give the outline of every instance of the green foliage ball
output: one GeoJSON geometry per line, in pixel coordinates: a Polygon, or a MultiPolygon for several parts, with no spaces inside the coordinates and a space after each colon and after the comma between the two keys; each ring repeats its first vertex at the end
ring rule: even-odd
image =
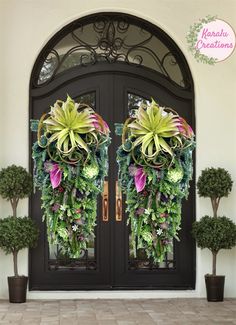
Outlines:
{"type": "Polygon", "coordinates": [[[12,165],[10,167],[4,168],[0,171],[0,195],[5,199],[9,200],[14,198],[18,199],[22,199],[29,196],[31,194],[33,185],[33,181],[32,176],[28,173],[26,169],[20,166],[12,165]]]}
{"type": "Polygon", "coordinates": [[[230,249],[236,245],[236,226],[234,222],[225,216],[221,217],[217,217],[213,218],[208,216],[204,216],[198,221],[194,222],[192,232],[193,236],[196,240],[198,247],[202,248],[207,248],[213,252],[217,252],[221,249],[230,249]]]}
{"type": "Polygon", "coordinates": [[[229,173],[229,172],[222,168],[206,168],[206,169],[202,171],[201,175],[199,177],[197,184],[198,194],[202,197],[219,198],[223,197],[227,197],[228,195],[231,191],[233,182],[229,173]]]}
{"type": "Polygon", "coordinates": [[[12,252],[16,251],[17,252],[22,249],[27,248],[32,248],[36,246],[39,234],[39,230],[35,223],[31,218],[27,217],[8,217],[6,218],[0,219],[0,246],[6,254],[14,253],[12,252]]]}

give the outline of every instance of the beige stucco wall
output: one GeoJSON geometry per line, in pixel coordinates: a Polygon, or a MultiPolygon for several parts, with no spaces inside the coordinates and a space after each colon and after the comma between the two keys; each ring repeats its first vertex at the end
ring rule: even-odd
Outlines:
{"type": "MultiPolygon", "coordinates": [[[[190,25],[209,14],[214,14],[230,23],[236,30],[236,0],[215,1],[211,0],[110,0],[92,0],[88,1],[72,0],[0,0],[0,150],[0,168],[13,163],[28,167],[28,88],[31,71],[36,58],[42,48],[50,38],[63,26],[77,18],[91,13],[103,11],[118,11],[133,14],[148,20],[162,28],[172,37],[182,50],[186,57],[191,69],[195,84],[197,136],[197,177],[203,168],[210,166],[220,166],[228,169],[236,183],[236,82],[235,76],[236,66],[236,53],[225,61],[217,64],[214,67],[197,63],[187,50],[185,37],[190,25]]],[[[209,251],[197,251],[197,282],[195,291],[175,291],[168,292],[158,291],[143,293],[116,292],[108,293],[107,297],[125,297],[139,296],[144,297],[205,296],[203,277],[205,273],[210,272],[211,258],[209,251]]],[[[219,253],[218,264],[218,274],[226,274],[226,282],[225,295],[229,297],[236,297],[236,247],[230,251],[223,251],[219,253]]],[[[11,256],[5,256],[0,251],[0,298],[7,298],[6,276],[12,274],[11,256]]],[[[220,214],[224,214],[236,220],[236,184],[229,198],[223,199],[219,210],[220,214]]],[[[45,298],[86,297],[86,293],[64,293],[30,292],[29,298],[45,298]]],[[[197,198],[197,218],[211,211],[210,203],[206,200],[197,198]]],[[[27,251],[20,252],[20,273],[27,274],[27,251]]],[[[0,199],[0,217],[7,216],[10,212],[10,206],[0,199]]],[[[27,215],[27,199],[19,205],[19,215],[27,215]]],[[[88,294],[93,297],[106,296],[105,292],[88,294]]]]}

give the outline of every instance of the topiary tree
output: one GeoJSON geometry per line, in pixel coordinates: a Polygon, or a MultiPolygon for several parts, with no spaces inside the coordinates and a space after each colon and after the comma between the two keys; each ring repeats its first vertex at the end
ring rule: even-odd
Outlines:
{"type": "Polygon", "coordinates": [[[198,193],[200,197],[209,197],[211,200],[213,211],[213,216],[216,218],[220,200],[223,197],[227,197],[228,195],[231,191],[233,182],[229,173],[229,172],[222,168],[205,168],[207,169],[203,170],[198,180],[197,185],[198,193]]]}
{"type": "Polygon", "coordinates": [[[32,191],[33,183],[32,176],[27,172],[25,168],[20,166],[12,165],[6,168],[5,168],[0,171],[0,195],[5,199],[9,200],[11,204],[13,211],[13,216],[16,217],[17,215],[17,207],[19,200],[29,196],[32,191]]]}
{"type": "Polygon", "coordinates": [[[9,200],[11,204],[13,212],[13,217],[11,217],[0,219],[0,246],[6,254],[13,253],[14,275],[18,277],[18,266],[17,259],[19,250],[29,247],[30,248],[35,246],[39,235],[39,231],[33,220],[27,217],[21,218],[17,218],[17,208],[19,200],[29,196],[32,191],[33,183],[32,176],[21,166],[12,165],[6,168],[5,168],[0,171],[0,195],[5,199],[9,200]]]}
{"type": "Polygon", "coordinates": [[[196,240],[198,247],[202,248],[207,248],[213,253],[212,275],[216,276],[216,258],[218,253],[220,249],[230,249],[236,245],[236,227],[235,223],[225,216],[213,218],[208,216],[203,216],[201,220],[194,223],[192,231],[193,236],[196,240]]]}
{"type": "Polygon", "coordinates": [[[18,271],[18,265],[17,260],[18,252],[22,249],[27,248],[31,248],[35,247],[39,236],[39,231],[34,221],[28,217],[21,218],[19,217],[8,217],[0,220],[0,246],[6,254],[13,253],[14,274],[17,278],[19,276],[18,271]]]}

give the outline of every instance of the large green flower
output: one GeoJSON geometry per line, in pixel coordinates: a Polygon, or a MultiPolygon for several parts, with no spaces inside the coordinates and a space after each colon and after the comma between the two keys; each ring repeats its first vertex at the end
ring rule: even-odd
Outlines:
{"type": "Polygon", "coordinates": [[[50,133],[49,143],[56,141],[57,143],[56,145],[58,150],[65,156],[69,155],[74,149],[78,147],[83,149],[88,152],[88,147],[84,140],[82,139],[81,135],[89,133],[96,139],[95,126],[94,127],[95,118],[94,120],[93,110],[89,107],[82,110],[78,112],[79,104],[76,103],[68,96],[65,102],[58,100],[51,109],[49,114],[50,116],[43,122],[46,126],[47,133],[50,133]]]}
{"type": "Polygon", "coordinates": [[[152,103],[146,107],[141,105],[138,110],[137,115],[134,121],[128,125],[132,136],[136,138],[133,144],[133,148],[141,144],[141,150],[144,156],[145,156],[149,159],[153,159],[161,151],[169,153],[172,157],[173,153],[171,147],[166,141],[165,138],[176,137],[180,141],[181,141],[178,135],[180,133],[178,128],[179,122],[179,116],[171,112],[167,112],[161,107],[152,99],[152,103]]]}

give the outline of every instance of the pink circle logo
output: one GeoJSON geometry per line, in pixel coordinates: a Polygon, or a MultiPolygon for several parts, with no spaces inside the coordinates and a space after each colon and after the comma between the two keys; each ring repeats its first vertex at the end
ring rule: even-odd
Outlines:
{"type": "Polygon", "coordinates": [[[197,61],[210,64],[214,64],[218,62],[222,61],[229,57],[233,52],[235,48],[235,33],[231,26],[226,22],[220,19],[216,19],[216,17],[212,17],[208,16],[192,26],[191,25],[190,31],[187,36],[187,41],[189,44],[189,49],[193,54],[197,61]]]}

